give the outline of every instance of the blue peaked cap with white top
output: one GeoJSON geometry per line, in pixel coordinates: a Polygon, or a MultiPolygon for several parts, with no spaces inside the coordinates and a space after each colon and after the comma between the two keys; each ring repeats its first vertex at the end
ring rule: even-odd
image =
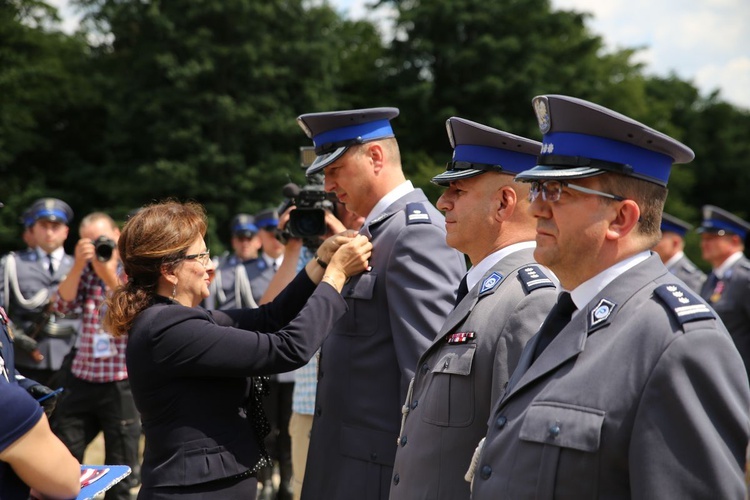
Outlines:
{"type": "Polygon", "coordinates": [[[450,144],[454,148],[452,160],[446,165],[446,171],[432,178],[431,182],[438,185],[447,186],[453,181],[473,177],[489,171],[515,174],[533,167],[541,148],[541,143],[489,127],[472,121],[457,117],[451,117],[446,122],[446,127],[450,144]]]}
{"type": "Polygon", "coordinates": [[[42,198],[35,201],[22,215],[22,221],[26,227],[32,227],[37,220],[47,220],[68,225],[73,218],[74,215],[72,210],[68,204],[61,200],[56,198],[42,198]]]}
{"type": "Polygon", "coordinates": [[[607,172],[614,172],[666,186],[673,163],[689,163],[694,157],[693,151],[682,143],[635,120],[606,108],[581,99],[560,95],[543,95],[533,98],[532,103],[543,137],[541,152],[535,167],[518,175],[517,179],[523,181],[550,179],[567,180],[594,176],[607,172]]]}
{"type": "Polygon", "coordinates": [[[396,136],[389,121],[399,115],[399,109],[392,107],[379,107],[362,109],[302,114],[297,119],[298,124],[309,138],[313,140],[317,157],[305,172],[308,176],[322,170],[342,156],[351,146],[377,140],[396,136]]]}

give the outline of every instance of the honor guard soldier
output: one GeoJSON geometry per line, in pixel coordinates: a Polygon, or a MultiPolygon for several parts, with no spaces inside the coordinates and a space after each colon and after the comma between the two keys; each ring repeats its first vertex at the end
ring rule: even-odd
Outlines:
{"type": "Polygon", "coordinates": [[[219,259],[216,263],[214,278],[209,288],[210,295],[206,302],[206,308],[225,310],[246,307],[257,307],[257,302],[262,294],[258,295],[251,285],[249,276],[255,272],[254,262],[258,259],[258,251],[260,247],[260,240],[258,236],[258,228],[252,215],[240,213],[233,218],[230,226],[232,253],[219,259]]]}
{"type": "Polygon", "coordinates": [[[446,217],[447,244],[469,256],[472,266],[459,287],[456,306],[447,318],[434,342],[419,360],[416,374],[404,405],[402,430],[399,438],[389,500],[424,498],[436,500],[469,500],[470,490],[464,476],[476,444],[485,435],[492,402],[498,398],[517,363],[525,343],[535,334],[557,298],[556,285],[551,272],[534,262],[536,222],[529,212],[528,185],[514,182],[515,175],[534,166],[541,147],[540,143],[453,116],[447,120],[448,137],[455,153],[446,170],[431,181],[446,188],[436,204],[446,217]]]}
{"type": "Polygon", "coordinates": [[[697,231],[702,235],[700,244],[703,259],[712,265],[712,270],[702,288],[700,294],[713,308],[724,323],[743,359],[746,368],[750,374],[750,261],[744,254],[744,242],[750,227],[750,223],[721,208],[711,205],[705,205],[702,210],[703,215],[701,224],[697,231]]]}
{"type": "Polygon", "coordinates": [[[684,254],[685,234],[692,229],[692,225],[670,214],[663,213],[661,224],[661,240],[651,249],[657,253],[668,270],[697,293],[700,293],[703,283],[706,279],[706,275],[684,254]]]}
{"type": "Polygon", "coordinates": [[[302,500],[349,500],[359,498],[388,499],[400,422],[401,408],[420,355],[429,347],[454,304],[456,285],[465,273],[465,257],[445,243],[444,218],[420,189],[415,189],[403,174],[398,145],[390,120],[398,115],[397,108],[371,108],[300,115],[298,122],[315,146],[317,157],[306,171],[310,175],[323,170],[325,190],[336,194],[349,211],[366,218],[360,233],[370,237],[373,245],[370,271],[350,279],[341,292],[348,305],[348,312],[336,324],[321,349],[315,413],[302,492],[302,500]]]}
{"type": "Polygon", "coordinates": [[[51,312],[50,301],[60,282],[67,274],[73,263],[73,258],[65,253],[63,244],[67,237],[73,212],[66,202],[55,198],[43,198],[34,202],[24,215],[25,222],[31,229],[35,246],[20,252],[12,252],[3,258],[0,268],[0,273],[3,277],[3,284],[0,288],[0,302],[5,308],[12,321],[15,334],[21,340],[16,342],[16,366],[22,374],[45,385],[55,382],[51,378],[62,366],[63,360],[75,343],[80,326],[80,312],[64,316],[51,312]]]}
{"type": "Polygon", "coordinates": [[[559,279],[563,292],[538,333],[528,342],[503,396],[491,412],[486,440],[474,468],[472,499],[693,498],[744,499],[744,455],[750,434],[750,390],[741,359],[729,335],[711,308],[666,269],[658,256],[648,251],[658,240],[668,177],[673,163],[687,163],[694,158],[692,150],[677,141],[634,120],[592,103],[567,96],[543,95],[532,100],[544,138],[537,166],[518,175],[517,180],[530,182],[531,212],[537,219],[536,260],[550,268],[559,279]]]}

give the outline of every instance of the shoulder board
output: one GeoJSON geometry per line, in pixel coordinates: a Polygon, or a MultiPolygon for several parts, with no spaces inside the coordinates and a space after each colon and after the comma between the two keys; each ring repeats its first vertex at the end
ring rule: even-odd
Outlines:
{"type": "Polygon", "coordinates": [[[744,269],[750,271],[750,262],[743,262],[739,265],[744,269]]]}
{"type": "Polygon", "coordinates": [[[529,265],[523,267],[518,270],[518,277],[522,284],[527,294],[537,289],[549,287],[555,288],[556,286],[554,282],[543,272],[539,266],[535,265],[529,265]]]}
{"type": "Polygon", "coordinates": [[[407,219],[407,225],[416,224],[427,224],[431,223],[431,220],[429,214],[422,203],[416,202],[408,203],[405,210],[407,219]]]}
{"type": "Polygon", "coordinates": [[[660,286],[654,290],[654,294],[663,302],[681,325],[691,321],[716,318],[713,310],[692,292],[678,284],[666,284],[660,286]]]}

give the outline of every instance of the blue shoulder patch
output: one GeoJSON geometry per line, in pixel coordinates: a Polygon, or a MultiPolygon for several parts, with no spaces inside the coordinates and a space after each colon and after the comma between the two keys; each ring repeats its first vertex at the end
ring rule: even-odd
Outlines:
{"type": "Polygon", "coordinates": [[[655,295],[665,303],[676,319],[681,325],[691,321],[715,318],[715,314],[708,305],[707,305],[691,291],[677,284],[666,284],[660,286],[654,290],[655,295]]]}
{"type": "Polygon", "coordinates": [[[416,202],[408,203],[406,206],[407,225],[416,224],[427,224],[431,223],[430,217],[427,211],[422,203],[416,202]]]}
{"type": "Polygon", "coordinates": [[[556,286],[554,282],[544,274],[540,267],[536,265],[529,265],[518,270],[518,278],[521,282],[527,294],[537,289],[542,288],[550,287],[554,288],[556,286]]]}
{"type": "Polygon", "coordinates": [[[497,272],[493,272],[483,280],[479,293],[479,297],[480,296],[496,288],[498,284],[502,282],[503,276],[497,272]]]}

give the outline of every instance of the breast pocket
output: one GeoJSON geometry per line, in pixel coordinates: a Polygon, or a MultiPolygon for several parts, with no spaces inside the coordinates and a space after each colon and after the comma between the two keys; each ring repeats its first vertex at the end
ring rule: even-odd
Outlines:
{"type": "Polygon", "coordinates": [[[532,404],[524,416],[519,435],[521,440],[533,446],[518,454],[520,460],[513,465],[517,470],[538,471],[535,498],[594,498],[598,489],[599,451],[605,412],[598,409],[553,402],[538,402],[532,404]]]}
{"type": "Polygon", "coordinates": [[[347,303],[349,310],[342,320],[343,328],[336,329],[336,334],[351,336],[370,336],[378,329],[379,323],[378,305],[375,299],[375,289],[377,281],[377,274],[369,271],[351,279],[345,286],[342,293],[347,303]]]}
{"type": "Polygon", "coordinates": [[[445,346],[438,355],[429,375],[428,387],[423,401],[418,403],[424,407],[422,420],[435,425],[461,427],[470,425],[474,419],[474,388],[472,368],[474,358],[476,351],[476,344],[462,344],[464,345],[445,346]]]}

